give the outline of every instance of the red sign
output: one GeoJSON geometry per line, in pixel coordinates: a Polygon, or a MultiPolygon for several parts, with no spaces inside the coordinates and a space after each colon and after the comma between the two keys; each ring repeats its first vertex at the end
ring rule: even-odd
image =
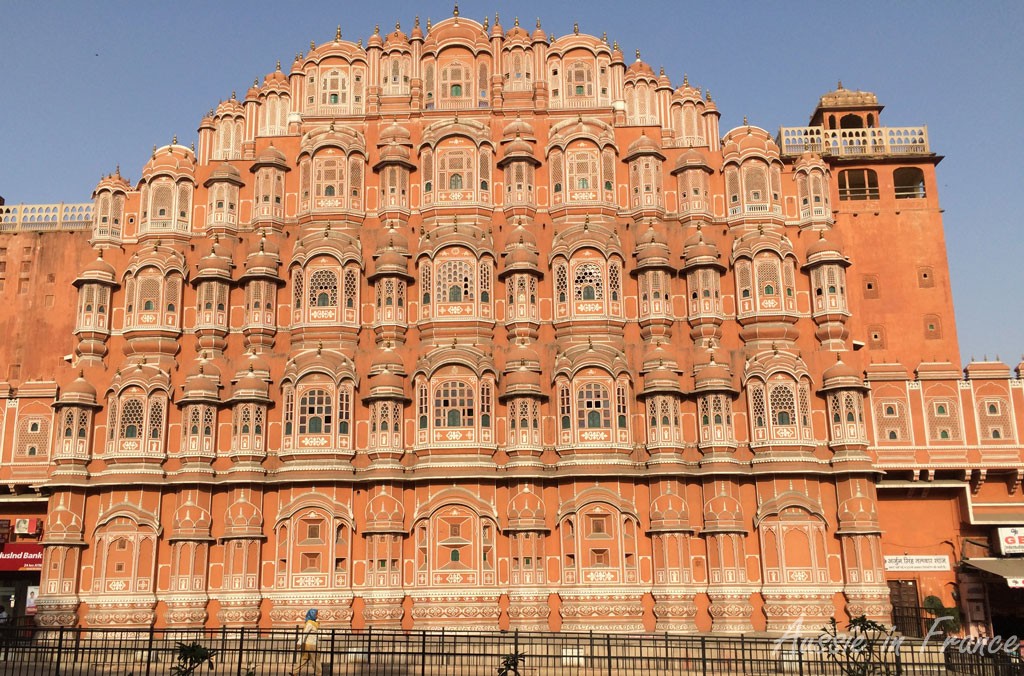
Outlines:
{"type": "Polygon", "coordinates": [[[37,571],[41,569],[43,554],[43,545],[32,543],[9,543],[3,545],[0,551],[0,571],[37,571]]]}

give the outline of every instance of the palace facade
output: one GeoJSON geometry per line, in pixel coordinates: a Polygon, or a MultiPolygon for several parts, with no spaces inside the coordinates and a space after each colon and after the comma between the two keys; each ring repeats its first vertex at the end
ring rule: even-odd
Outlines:
{"type": "Polygon", "coordinates": [[[34,573],[40,586],[36,620],[41,626],[292,626],[314,605],[328,626],[715,632],[779,631],[801,617],[812,631],[830,618],[863,615],[885,622],[931,597],[960,609],[971,632],[1000,630],[999,596],[1022,600],[1006,581],[1020,560],[999,556],[1000,527],[1024,526],[1021,486],[1024,388],[1003,363],[982,361],[961,370],[935,171],[938,162],[924,126],[885,127],[875,95],[840,87],[820,98],[807,125],[769,132],[748,124],[722,132],[712,94],[660,73],[601,38],[475,21],[456,15],[432,25],[315,45],[201,118],[197,144],[155,147],[137,182],[115,172],[98,182],[91,204],[2,206],[2,452],[0,508],[12,525],[3,551],[42,561],[10,573],[11,598],[24,609],[34,573]]]}

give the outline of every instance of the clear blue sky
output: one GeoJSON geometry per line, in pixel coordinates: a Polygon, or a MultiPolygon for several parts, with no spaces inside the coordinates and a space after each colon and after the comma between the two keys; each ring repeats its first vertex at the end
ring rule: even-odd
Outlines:
{"type": "MultiPolygon", "coordinates": [[[[530,28],[539,16],[546,31],[562,35],[578,21],[581,31],[617,40],[627,57],[637,48],[655,69],[663,65],[675,85],[688,73],[691,83],[710,88],[722,114],[722,132],[741,123],[743,116],[774,133],[780,125],[804,125],[818,98],[842,79],[846,87],[874,91],[885,106],[884,125],[928,124],[933,150],[946,157],[938,169],[962,357],[998,355],[1014,366],[1024,350],[1024,278],[1022,220],[1016,199],[1024,193],[1022,114],[1024,110],[1024,2],[697,2],[690,0],[667,2],[460,2],[461,15],[479,20],[498,11],[507,27],[516,15],[530,28]]],[[[0,4],[0,63],[5,77],[0,95],[0,193],[11,203],[87,201],[99,177],[120,163],[123,174],[136,181],[153,145],[167,144],[175,133],[185,145],[194,140],[201,115],[237,89],[240,98],[254,79],[271,71],[279,58],[287,69],[297,51],[307,51],[310,40],[329,41],[340,23],[346,39],[368,38],[377,22],[385,32],[398,20],[408,32],[416,15],[438,19],[451,15],[451,2],[100,2],[8,2],[0,4]]]]}

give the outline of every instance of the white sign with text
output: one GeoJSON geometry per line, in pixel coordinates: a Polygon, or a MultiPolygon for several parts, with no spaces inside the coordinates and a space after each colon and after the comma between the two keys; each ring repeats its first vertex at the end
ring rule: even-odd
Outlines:
{"type": "Polygon", "coordinates": [[[1024,527],[1005,527],[997,529],[997,537],[999,544],[999,550],[1003,555],[1024,554],[1024,527]]]}
{"type": "Polygon", "coordinates": [[[947,571],[951,570],[950,558],[946,555],[907,555],[895,556],[884,556],[884,567],[886,571],[897,572],[914,572],[947,571]]]}

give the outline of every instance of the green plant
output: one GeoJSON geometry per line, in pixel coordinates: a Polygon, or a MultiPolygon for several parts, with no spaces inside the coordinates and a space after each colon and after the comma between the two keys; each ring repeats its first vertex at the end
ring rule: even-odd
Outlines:
{"type": "Polygon", "coordinates": [[[501,665],[497,670],[498,676],[519,676],[519,667],[524,666],[526,654],[525,652],[513,652],[503,656],[501,665]]]}
{"type": "Polygon", "coordinates": [[[193,674],[205,664],[210,670],[214,669],[213,657],[217,654],[218,650],[205,647],[196,641],[189,644],[178,642],[177,647],[177,664],[171,667],[170,672],[171,676],[188,676],[193,674]]]}
{"type": "Polygon", "coordinates": [[[844,676],[891,676],[897,673],[895,661],[887,659],[887,655],[897,643],[893,640],[896,628],[886,626],[862,616],[850,619],[846,635],[840,635],[835,618],[830,618],[830,624],[822,628],[817,642],[825,648],[827,653],[836,664],[844,676]]]}
{"type": "Polygon", "coordinates": [[[960,614],[959,608],[955,606],[949,607],[945,606],[940,598],[931,594],[925,598],[923,602],[924,609],[939,619],[937,628],[947,634],[956,634],[961,630],[960,614]]]}

